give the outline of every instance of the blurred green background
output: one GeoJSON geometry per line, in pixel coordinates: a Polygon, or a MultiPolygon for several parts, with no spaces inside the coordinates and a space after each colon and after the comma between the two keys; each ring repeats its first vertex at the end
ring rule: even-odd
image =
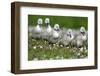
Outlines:
{"type": "Polygon", "coordinates": [[[28,15],[28,25],[31,26],[36,26],[37,24],[37,22],[38,18],[42,18],[43,20],[43,26],[45,26],[44,22],[45,18],[49,18],[50,20],[50,24],[53,28],[54,24],[59,24],[60,26],[60,28],[65,27],[74,29],[78,29],[82,26],[83,26],[87,29],[88,29],[87,24],[88,26],[88,17],[78,17],[64,16],[55,16],[41,15],[28,15]]]}

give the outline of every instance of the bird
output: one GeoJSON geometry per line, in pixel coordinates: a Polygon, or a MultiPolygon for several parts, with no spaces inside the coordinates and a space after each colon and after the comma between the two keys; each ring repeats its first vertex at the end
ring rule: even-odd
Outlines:
{"type": "Polygon", "coordinates": [[[67,29],[63,36],[62,37],[60,41],[60,44],[64,46],[72,46],[70,45],[72,41],[74,38],[74,37],[72,29],[67,29]]]}
{"type": "Polygon", "coordinates": [[[72,42],[72,44],[76,46],[78,49],[82,47],[84,48],[84,47],[87,43],[87,36],[85,28],[82,26],[79,31],[79,33],[72,42]]]}
{"type": "Polygon", "coordinates": [[[56,43],[58,43],[59,39],[60,41],[61,35],[61,31],[59,25],[60,24],[55,24],[51,34],[51,36],[50,36],[48,41],[53,44],[56,43]]]}
{"type": "Polygon", "coordinates": [[[37,21],[37,25],[33,28],[32,33],[32,38],[36,39],[40,39],[41,38],[42,28],[43,21],[42,18],[39,18],[37,21]]]}
{"type": "Polygon", "coordinates": [[[52,28],[50,24],[50,19],[49,18],[45,18],[45,23],[46,27],[43,29],[42,34],[42,39],[47,40],[48,40],[48,39],[51,34],[52,28]]]}
{"type": "Polygon", "coordinates": [[[82,38],[82,40],[85,41],[87,40],[87,33],[84,27],[82,27],[81,26],[80,31],[82,38]]]}
{"type": "Polygon", "coordinates": [[[52,31],[52,27],[50,25],[50,19],[48,18],[45,19],[46,29],[47,33],[50,33],[52,31]]]}

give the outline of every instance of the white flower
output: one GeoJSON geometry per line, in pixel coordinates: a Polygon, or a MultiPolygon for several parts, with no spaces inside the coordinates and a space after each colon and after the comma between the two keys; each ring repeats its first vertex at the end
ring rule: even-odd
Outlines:
{"type": "Polygon", "coordinates": [[[54,46],[56,45],[54,44],[53,44],[54,46]]]}
{"type": "Polygon", "coordinates": [[[49,47],[51,46],[50,44],[49,47]]]}
{"type": "Polygon", "coordinates": [[[59,46],[57,43],[57,48],[59,46]]]}
{"type": "Polygon", "coordinates": [[[38,58],[34,58],[34,60],[38,60],[38,58]]]}
{"type": "Polygon", "coordinates": [[[80,48],[81,53],[83,50],[83,48],[80,48]]]}
{"type": "Polygon", "coordinates": [[[80,53],[76,54],[79,56],[80,56],[80,53]]]}
{"type": "Polygon", "coordinates": [[[86,47],[84,47],[84,50],[86,50],[86,47]]]}
{"type": "Polygon", "coordinates": [[[89,50],[85,50],[85,53],[89,52],[87,51],[89,50]]]}
{"type": "Polygon", "coordinates": [[[60,47],[63,47],[63,45],[60,45],[60,47]]]}
{"type": "Polygon", "coordinates": [[[40,46],[40,48],[43,48],[43,46],[40,46]]]}
{"type": "Polygon", "coordinates": [[[36,49],[36,46],[34,46],[33,49],[36,49]]]}
{"type": "Polygon", "coordinates": [[[68,46],[67,48],[69,48],[68,46]]]}
{"type": "Polygon", "coordinates": [[[61,57],[57,56],[56,55],[56,59],[59,59],[61,57]]]}

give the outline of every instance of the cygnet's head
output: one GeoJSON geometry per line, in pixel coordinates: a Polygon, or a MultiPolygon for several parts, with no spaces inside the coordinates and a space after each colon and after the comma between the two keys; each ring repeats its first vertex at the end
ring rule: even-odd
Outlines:
{"type": "Polygon", "coordinates": [[[73,33],[72,29],[68,29],[67,32],[67,37],[68,35],[71,39],[72,36],[72,32],[73,33]]]}
{"type": "Polygon", "coordinates": [[[60,30],[59,25],[60,24],[55,24],[54,26],[54,30],[59,31],[60,30]]]}
{"type": "Polygon", "coordinates": [[[37,22],[39,24],[37,25],[42,25],[43,23],[43,22],[42,18],[39,18],[37,22]]]}
{"type": "Polygon", "coordinates": [[[45,23],[48,24],[50,23],[50,19],[49,18],[45,18],[45,23]]]}
{"type": "Polygon", "coordinates": [[[84,35],[85,33],[86,32],[84,27],[81,27],[80,29],[80,33],[84,35]]]}

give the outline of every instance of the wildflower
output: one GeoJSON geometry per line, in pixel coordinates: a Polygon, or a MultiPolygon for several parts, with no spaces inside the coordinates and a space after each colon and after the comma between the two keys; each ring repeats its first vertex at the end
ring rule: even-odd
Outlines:
{"type": "Polygon", "coordinates": [[[57,56],[56,55],[56,59],[59,59],[61,57],[57,56]]]}
{"type": "Polygon", "coordinates": [[[80,53],[76,54],[79,56],[80,56],[80,53]]]}
{"type": "Polygon", "coordinates": [[[81,53],[83,50],[83,48],[80,48],[81,53]]]}
{"type": "Polygon", "coordinates": [[[49,47],[51,46],[50,44],[49,47]]]}
{"type": "Polygon", "coordinates": [[[57,43],[57,48],[59,46],[57,43]]]}
{"type": "Polygon", "coordinates": [[[67,48],[69,48],[68,46],[67,48]]]}
{"type": "Polygon", "coordinates": [[[55,46],[55,44],[52,45],[55,46]]]}
{"type": "Polygon", "coordinates": [[[36,49],[36,46],[34,46],[33,49],[36,49]]]}
{"type": "Polygon", "coordinates": [[[40,46],[40,48],[43,48],[43,46],[40,46]]]}
{"type": "Polygon", "coordinates": [[[38,58],[34,58],[34,60],[38,60],[38,58]]]}
{"type": "Polygon", "coordinates": [[[63,47],[63,45],[60,45],[60,47],[63,47]]]}

